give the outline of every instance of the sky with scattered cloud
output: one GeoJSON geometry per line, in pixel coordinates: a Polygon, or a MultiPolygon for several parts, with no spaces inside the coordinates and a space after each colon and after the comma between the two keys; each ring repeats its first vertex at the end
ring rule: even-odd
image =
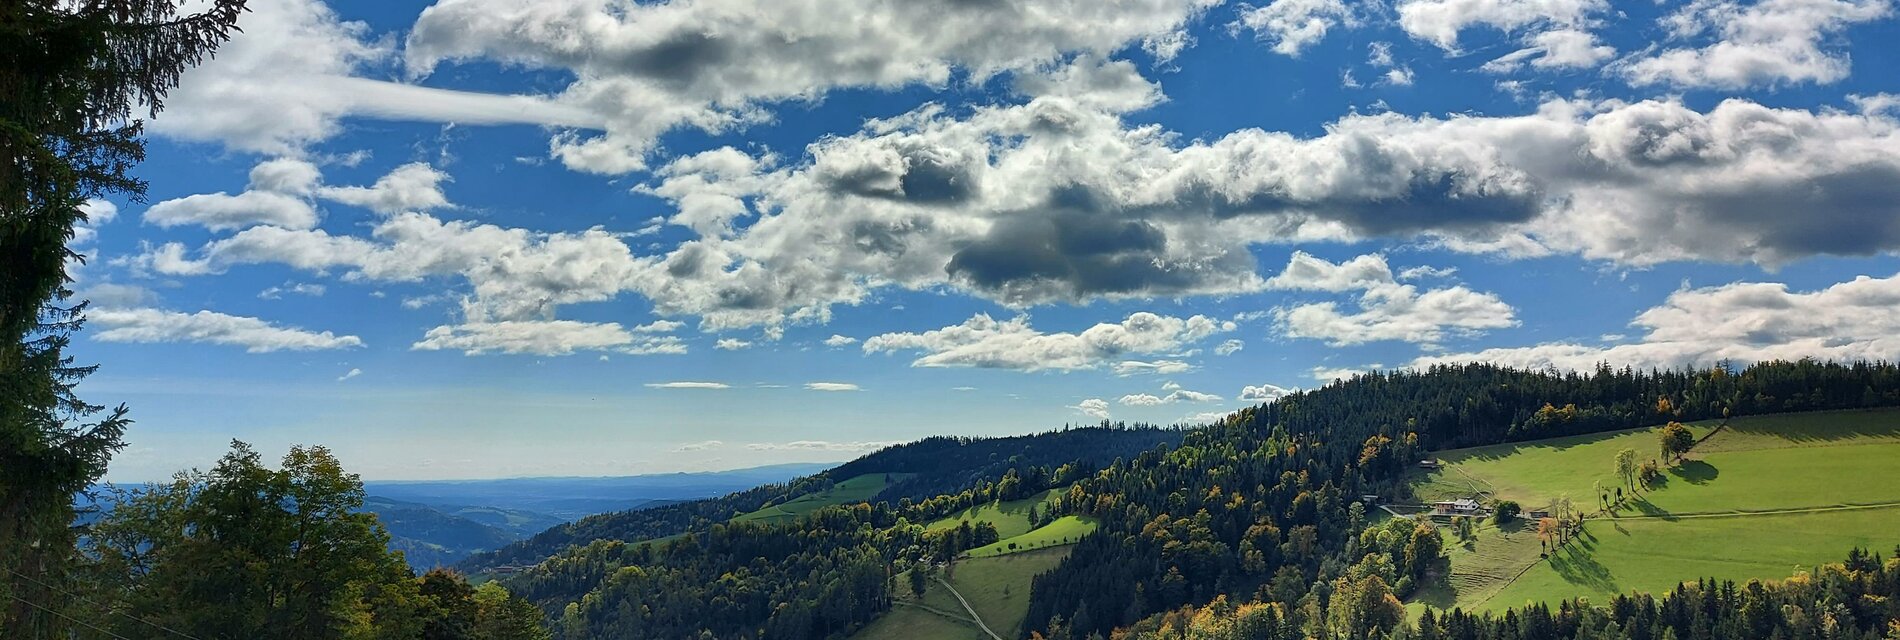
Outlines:
{"type": "Polygon", "coordinates": [[[937,434],[1004,435],[1105,420],[1192,424],[1363,371],[1480,360],[1531,367],[1670,366],[1806,357],[1896,359],[1900,348],[1900,57],[1894,0],[1375,0],[1021,0],[777,0],[452,0],[363,3],[282,0],[256,4],[217,58],[187,73],[150,130],[147,201],[95,201],[71,245],[88,256],[73,287],[94,304],[74,355],[104,366],[82,389],[90,401],[130,404],[138,421],[110,477],[145,481],[211,462],[232,437],[269,447],[322,442],[369,479],[634,474],[843,459],[891,442],[937,434]]]}

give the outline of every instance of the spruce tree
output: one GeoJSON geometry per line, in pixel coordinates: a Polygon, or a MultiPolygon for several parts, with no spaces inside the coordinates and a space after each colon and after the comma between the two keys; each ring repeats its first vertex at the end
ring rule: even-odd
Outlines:
{"type": "Polygon", "coordinates": [[[94,368],[76,365],[63,351],[82,322],[85,303],[71,301],[67,264],[85,259],[66,247],[76,225],[86,220],[82,205],[89,199],[115,194],[137,200],[146,186],[129,172],[144,156],[140,113],[156,114],[180,75],[227,41],[246,0],[216,0],[196,14],[180,15],[177,0],[11,0],[0,4],[0,636],[16,638],[65,637],[70,625],[58,610],[75,604],[62,595],[75,544],[73,498],[102,475],[129,422],[124,406],[111,410],[79,400],[72,388],[94,368]]]}

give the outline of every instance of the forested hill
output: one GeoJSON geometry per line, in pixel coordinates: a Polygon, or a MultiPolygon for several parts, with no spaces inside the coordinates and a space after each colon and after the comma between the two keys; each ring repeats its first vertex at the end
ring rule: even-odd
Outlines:
{"type": "Polygon", "coordinates": [[[502,566],[533,565],[572,547],[599,541],[637,542],[664,538],[707,527],[742,514],[826,490],[844,481],[869,474],[900,474],[870,501],[896,503],[961,492],[984,482],[999,482],[1009,469],[1054,469],[1067,464],[1090,472],[1160,445],[1180,442],[1184,431],[1143,425],[1104,425],[1017,436],[980,438],[962,437],[934,437],[886,448],[817,474],[778,484],[768,484],[723,496],[645,509],[600,514],[555,527],[492,552],[470,556],[459,567],[474,574],[502,566]]]}
{"type": "MultiPolygon", "coordinates": [[[[1643,372],[1605,368],[1581,374],[1554,374],[1475,364],[1364,376],[1248,409],[1212,425],[1090,473],[1010,467],[1003,481],[953,495],[818,509],[792,522],[769,524],[743,520],[707,527],[653,546],[608,541],[577,547],[506,582],[509,588],[545,608],[561,637],[835,638],[847,636],[890,610],[905,571],[934,566],[982,543],[982,536],[924,526],[954,509],[1014,498],[1030,476],[1061,490],[1041,511],[1043,521],[1077,517],[1097,526],[1056,567],[1032,580],[1022,634],[1062,639],[1108,637],[1117,629],[1154,628],[1159,616],[1221,601],[1262,605],[1277,617],[1262,634],[1206,637],[1383,637],[1410,624],[1395,604],[1428,577],[1444,543],[1438,530],[1398,518],[1374,526],[1359,496],[1411,497],[1401,474],[1425,451],[1743,414],[1900,405],[1900,369],[1887,365],[1798,362],[1725,369],[1643,372]]],[[[925,442],[912,447],[931,458],[946,457],[925,442]]],[[[854,471],[886,471],[868,457],[854,471]]]]}

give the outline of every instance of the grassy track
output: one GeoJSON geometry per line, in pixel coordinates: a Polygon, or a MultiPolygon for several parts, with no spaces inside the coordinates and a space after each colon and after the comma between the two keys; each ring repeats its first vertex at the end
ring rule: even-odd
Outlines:
{"type": "Polygon", "coordinates": [[[1062,517],[1032,531],[1016,536],[1002,539],[995,543],[969,551],[968,555],[974,558],[991,557],[1072,544],[1096,529],[1097,523],[1092,519],[1072,515],[1062,517]]]}

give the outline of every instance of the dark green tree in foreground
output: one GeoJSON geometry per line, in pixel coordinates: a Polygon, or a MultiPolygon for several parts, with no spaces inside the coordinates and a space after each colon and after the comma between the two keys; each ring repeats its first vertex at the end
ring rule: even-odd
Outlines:
{"type": "Polygon", "coordinates": [[[277,469],[265,465],[260,455],[241,442],[210,471],[181,474],[171,483],[122,495],[85,540],[84,588],[93,594],[84,616],[122,638],[192,637],[204,640],[267,638],[282,640],[348,638],[404,640],[546,640],[538,608],[494,584],[475,589],[458,573],[439,569],[415,578],[400,553],[388,549],[388,536],[372,514],[362,511],[363,485],[323,447],[292,447],[277,469]]]}
{"type": "Polygon", "coordinates": [[[62,636],[70,627],[58,610],[70,604],[56,594],[69,583],[74,544],[72,497],[101,476],[129,421],[122,407],[109,411],[76,398],[72,387],[93,368],[75,365],[63,350],[83,319],[84,302],[69,303],[67,263],[84,259],[66,247],[86,200],[112,194],[141,197],[145,186],[128,172],[143,157],[142,126],[134,112],[156,113],[184,70],[201,61],[229,36],[246,0],[215,0],[197,14],[180,16],[177,0],[9,0],[0,4],[0,637],[62,636]]]}

